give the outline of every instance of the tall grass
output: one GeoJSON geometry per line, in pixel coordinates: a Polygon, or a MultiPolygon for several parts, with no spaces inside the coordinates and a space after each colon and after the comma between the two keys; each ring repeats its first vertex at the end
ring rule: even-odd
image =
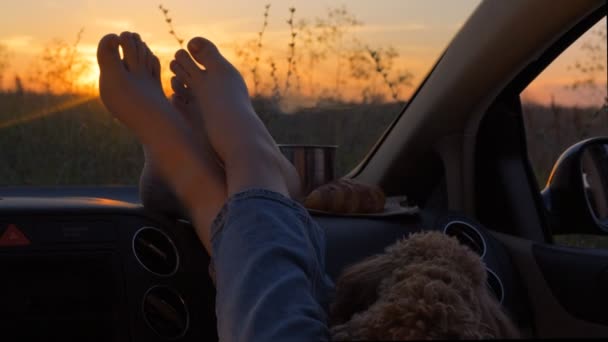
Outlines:
{"type": "Polygon", "coordinates": [[[164,18],[165,23],[168,25],[169,29],[168,33],[178,42],[179,46],[183,48],[184,40],[184,39],[179,36],[176,31],[173,25],[173,20],[169,14],[169,9],[165,8],[162,4],[158,6],[164,18]]]}
{"type": "Polygon", "coordinates": [[[235,51],[238,58],[237,67],[242,71],[254,97],[267,97],[285,111],[291,112],[308,107],[318,107],[324,103],[349,102],[373,103],[404,102],[407,91],[412,85],[411,81],[414,75],[407,70],[398,70],[393,64],[399,57],[398,49],[388,46],[377,46],[372,48],[370,44],[362,42],[353,28],[365,25],[344,7],[329,8],[323,16],[312,18],[296,18],[296,7],[289,7],[284,40],[285,44],[275,42],[275,48],[262,41],[271,20],[269,13],[270,6],[266,5],[264,9],[261,29],[255,37],[235,43],[235,51]],[[284,46],[284,50],[277,50],[276,46],[284,46]],[[317,77],[323,73],[323,82],[317,77]],[[377,83],[383,83],[383,87],[378,87],[377,83]],[[266,65],[259,62],[266,61],[266,65]]]}
{"type": "Polygon", "coordinates": [[[33,62],[30,66],[30,72],[27,85],[30,90],[46,93],[60,94],[86,92],[92,92],[91,85],[77,84],[78,80],[88,73],[92,67],[85,59],[78,48],[84,32],[84,28],[78,31],[72,44],[62,39],[55,39],[44,46],[43,51],[33,62]]]}
{"type": "MultiPolygon", "coordinates": [[[[97,98],[86,98],[84,102],[78,104],[79,95],[62,95],[7,92],[0,94],[0,185],[120,184],[136,184],[143,161],[140,146],[128,130],[111,116],[97,98]],[[74,107],[65,108],[65,104],[75,103],[74,107]]],[[[336,164],[338,174],[344,174],[360,160],[392,120],[401,107],[399,103],[374,104],[340,103],[320,108],[301,109],[287,116],[267,98],[256,98],[253,102],[257,112],[262,113],[264,120],[277,143],[323,144],[339,145],[336,164]]],[[[527,132],[529,155],[540,185],[545,183],[554,162],[568,146],[589,136],[606,134],[608,127],[608,116],[590,108],[549,107],[527,103],[524,108],[527,132]]]]}

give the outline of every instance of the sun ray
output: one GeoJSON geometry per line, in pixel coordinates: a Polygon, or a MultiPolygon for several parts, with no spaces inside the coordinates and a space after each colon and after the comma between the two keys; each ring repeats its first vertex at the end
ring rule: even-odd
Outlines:
{"type": "Polygon", "coordinates": [[[62,103],[39,110],[32,113],[26,114],[21,117],[9,120],[4,122],[0,122],[0,129],[4,129],[10,127],[23,124],[37,120],[46,117],[51,116],[66,110],[72,108],[76,107],[93,99],[97,97],[92,95],[88,95],[66,101],[62,103]]]}

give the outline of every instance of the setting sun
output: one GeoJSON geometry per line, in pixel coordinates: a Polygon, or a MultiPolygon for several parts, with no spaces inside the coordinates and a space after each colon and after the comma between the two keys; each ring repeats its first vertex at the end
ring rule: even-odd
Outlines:
{"type": "Polygon", "coordinates": [[[84,90],[85,92],[96,93],[98,92],[98,85],[99,75],[100,71],[98,66],[95,57],[87,56],[85,62],[87,67],[85,72],[76,80],[76,84],[84,90]]]}

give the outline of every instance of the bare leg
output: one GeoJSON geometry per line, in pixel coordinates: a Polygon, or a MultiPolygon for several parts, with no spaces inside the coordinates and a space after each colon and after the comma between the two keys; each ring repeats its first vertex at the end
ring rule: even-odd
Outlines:
{"type": "Polygon", "coordinates": [[[210,228],[212,221],[219,211],[226,198],[224,175],[211,156],[196,141],[188,124],[184,119],[165,97],[160,82],[158,60],[153,55],[137,34],[124,32],[119,36],[111,34],[106,36],[100,41],[98,49],[98,60],[100,68],[100,91],[101,99],[110,112],[132,130],[138,138],[146,147],[157,162],[160,171],[190,212],[199,236],[210,254],[210,228]],[[124,59],[120,59],[118,49],[119,45],[123,48],[124,59]]]}

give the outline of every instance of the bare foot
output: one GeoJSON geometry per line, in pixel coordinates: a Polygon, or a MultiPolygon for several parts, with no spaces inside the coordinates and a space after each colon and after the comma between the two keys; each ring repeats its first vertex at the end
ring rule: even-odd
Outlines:
{"type": "Polygon", "coordinates": [[[178,51],[170,67],[177,77],[182,80],[193,93],[197,102],[210,143],[225,166],[229,196],[235,193],[249,188],[258,187],[269,189],[295,198],[299,198],[299,177],[294,167],[286,160],[277,147],[272,137],[253,109],[245,83],[240,74],[219,52],[214,44],[203,38],[194,38],[188,44],[188,48],[196,63],[185,50],[178,51]],[[204,66],[204,70],[199,67],[196,62],[204,66]]]}
{"type": "Polygon", "coordinates": [[[98,48],[98,61],[100,68],[100,96],[105,105],[111,113],[129,127],[145,146],[161,172],[191,213],[199,237],[210,254],[210,227],[212,221],[219,211],[226,197],[223,173],[214,162],[212,157],[198,146],[187,123],[184,119],[165,97],[160,82],[160,68],[156,59],[137,34],[124,32],[119,36],[111,34],[101,39],[98,48]],[[119,45],[123,48],[124,59],[120,60],[119,45]]]}
{"type": "MultiPolygon", "coordinates": [[[[140,138],[148,138],[158,132],[149,132],[144,127],[150,126],[144,123],[150,112],[166,111],[170,106],[162,90],[160,82],[160,64],[155,56],[150,56],[151,52],[137,34],[123,32],[120,37],[112,34],[104,36],[98,46],[98,61],[100,68],[100,80],[99,85],[101,98],[108,110],[129,127],[140,138]],[[120,59],[118,49],[119,45],[123,48],[124,59],[120,59]]],[[[157,114],[154,116],[165,117],[169,116],[157,114]]]]}

